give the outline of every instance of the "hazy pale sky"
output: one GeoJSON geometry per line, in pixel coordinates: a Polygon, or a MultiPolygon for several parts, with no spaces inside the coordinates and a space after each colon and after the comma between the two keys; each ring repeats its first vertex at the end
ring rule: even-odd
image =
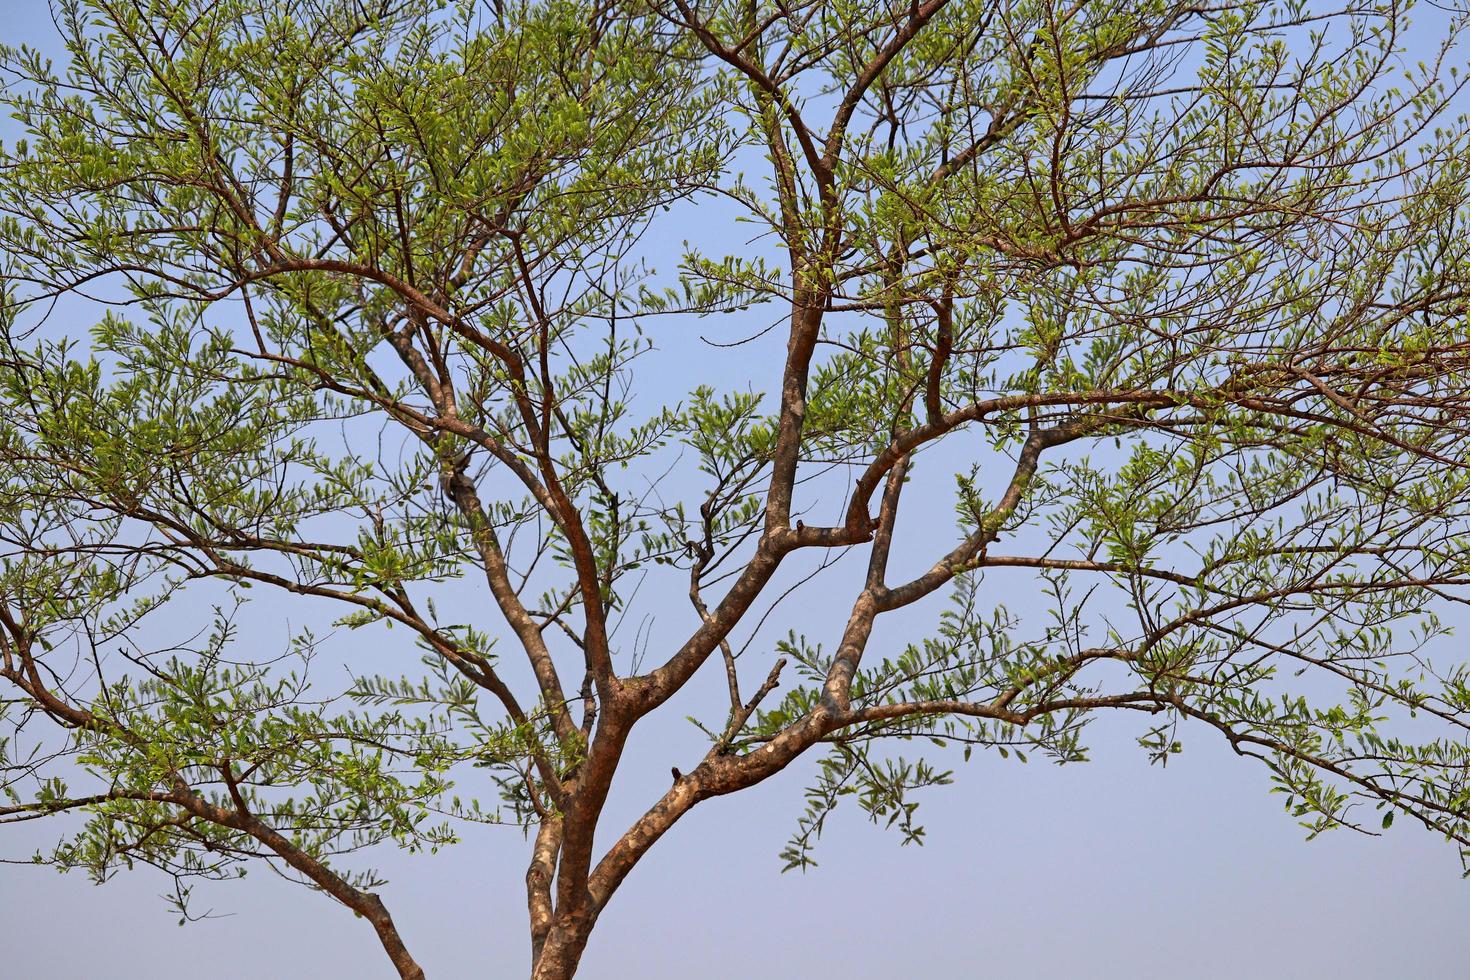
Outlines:
{"type": "MultiPolygon", "coordinates": [[[[1470,890],[1451,846],[1404,820],[1379,838],[1338,831],[1310,843],[1278,801],[1261,766],[1235,757],[1210,733],[1184,729],[1186,750],[1165,768],[1149,766],[1134,742],[1137,720],[1102,718],[1090,733],[1094,762],[1082,765],[1020,764],[982,753],[957,770],[957,784],[925,795],[926,846],[904,848],[848,808],[829,825],[812,872],[781,874],[777,854],[792,830],[810,766],[798,766],[753,790],[704,803],[678,825],[634,872],[601,920],[578,974],[588,980],[842,977],[846,980],[917,977],[1154,978],[1465,978],[1470,973],[1470,890]]],[[[255,868],[244,882],[199,888],[198,908],[220,916],[180,928],[160,897],[170,882],[151,868],[123,874],[102,887],[45,868],[0,865],[0,919],[5,923],[0,975],[21,980],[184,978],[390,978],[392,971],[367,925],[329,900],[255,868]]],[[[381,891],[410,948],[433,980],[524,976],[528,960],[523,884],[527,844],[514,829],[470,830],[466,843],[429,858],[382,852],[375,860],[391,880],[381,891]]],[[[696,762],[699,739],[677,711],[636,731],[604,828],[614,833],[666,787],[670,765],[696,762]]],[[[655,337],[666,360],[699,371],[770,373],[777,368],[708,348],[687,332],[655,337]]],[[[46,0],[0,0],[0,38],[55,49],[46,0]]],[[[22,858],[55,838],[60,828],[39,823],[0,829],[0,857],[22,858]]],[[[840,626],[842,597],[814,595],[804,604],[806,633],[830,640],[840,626]]],[[[1020,575],[986,581],[997,601],[1025,603],[1020,575]]],[[[252,616],[284,616],[289,606],[261,599],[252,616]]]]}

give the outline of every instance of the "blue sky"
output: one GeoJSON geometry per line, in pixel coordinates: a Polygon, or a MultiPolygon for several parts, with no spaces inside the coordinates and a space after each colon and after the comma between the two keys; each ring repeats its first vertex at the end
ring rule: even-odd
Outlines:
{"type": "MultiPolygon", "coordinates": [[[[1200,732],[1167,768],[1153,767],[1132,743],[1136,722],[1104,718],[1092,733],[1094,763],[1059,768],[1036,760],[1025,766],[980,754],[959,770],[956,785],[930,793],[924,804],[927,846],[903,848],[852,811],[838,815],[817,855],[822,867],[805,874],[781,874],[777,854],[794,825],[808,768],[799,766],[752,791],[709,802],[682,821],[637,870],[602,918],[579,975],[590,980],[648,978],[944,977],[1224,978],[1245,975],[1291,978],[1465,977],[1470,954],[1470,892],[1451,848],[1405,821],[1380,838],[1335,832],[1310,843],[1270,793],[1266,773],[1200,732]]],[[[199,906],[220,916],[180,928],[159,897],[168,880],[146,868],[98,887],[42,868],[0,865],[0,913],[6,923],[5,974],[29,980],[180,977],[373,978],[393,975],[367,927],[336,904],[256,869],[243,883],[201,889],[199,906]]],[[[411,949],[435,980],[524,975],[528,958],[522,885],[527,845],[516,830],[491,828],[432,858],[384,853],[378,862],[391,880],[382,892],[411,949]]],[[[667,783],[669,766],[690,758],[698,736],[675,716],[636,732],[605,826],[611,831],[630,819],[667,783]]],[[[651,332],[674,378],[703,371],[748,372],[758,387],[776,370],[756,345],[732,355],[699,342],[696,331],[670,325],[651,332]]],[[[45,0],[7,0],[5,40],[54,47],[45,0]]],[[[0,857],[23,858],[57,833],[43,823],[2,829],[0,857]]],[[[840,625],[841,597],[815,593],[806,601],[810,634],[831,636],[840,625]]],[[[1025,603],[1019,578],[992,580],[998,601],[1025,603]]],[[[253,613],[270,619],[288,608],[263,599],[253,613]]],[[[735,340],[750,323],[710,326],[735,340]]],[[[947,507],[934,528],[948,539],[947,507]]]]}

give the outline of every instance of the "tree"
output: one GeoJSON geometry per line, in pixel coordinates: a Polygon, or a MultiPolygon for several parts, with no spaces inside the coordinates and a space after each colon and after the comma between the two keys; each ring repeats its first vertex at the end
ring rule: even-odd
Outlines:
{"type": "Polygon", "coordinates": [[[173,875],[185,915],[189,885],[264,862],[366,918],[401,977],[423,976],[367,871],[345,855],[381,844],[436,849],[478,821],[529,830],[526,888],[534,978],[570,978],[600,913],[644,854],[691,808],[815,758],[809,802],[784,859],[804,868],[829,812],[845,797],[914,841],[916,790],[949,781],[945,750],[1085,759],[1085,724],[1104,710],[1138,715],[1143,749],[1162,763],[1198,730],[1263,763],[1310,832],[1411,818],[1470,852],[1470,673],[1429,658],[1470,581],[1469,127],[1456,113],[1461,15],[1431,14],[1442,45],[1424,64],[1406,61],[1406,3],[1383,0],[1318,11],[1301,3],[911,0],[901,4],[379,0],[59,0],[56,17],[71,59],[61,72],[32,50],[4,50],[4,100],[26,134],[1,154],[0,678],[5,682],[5,821],[61,817],[67,834],[42,860],[104,878],[141,862],[173,875]],[[702,721],[710,743],[632,825],[593,836],[633,728],[708,673],[723,676],[729,703],[702,721]],[[754,334],[741,352],[714,349],[677,404],[649,405],[639,364],[694,317],[737,312],[754,334]],[[264,591],[355,634],[297,628],[283,649],[242,628],[240,604],[264,591]],[[652,242],[735,221],[756,231],[740,255],[718,240],[686,243],[673,277],[654,271],[652,242]],[[808,622],[784,599],[812,580],[852,590],[846,624],[808,622]],[[903,509],[922,483],[954,481],[954,524],[903,509]],[[1035,606],[1008,612],[986,589],[986,575],[1034,576],[1035,606]],[[655,613],[685,633],[667,646],[617,638],[619,623],[655,613]],[[907,608],[898,651],[868,650],[876,622],[907,608]],[[465,613],[437,607],[468,591],[494,600],[465,613]],[[478,800],[464,788],[489,774],[501,797],[478,800]],[[346,664],[356,679],[336,688],[323,662],[346,664]]]}

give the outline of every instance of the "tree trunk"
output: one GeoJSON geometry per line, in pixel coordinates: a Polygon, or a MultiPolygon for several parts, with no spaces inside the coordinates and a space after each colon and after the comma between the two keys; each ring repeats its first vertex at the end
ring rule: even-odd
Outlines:
{"type": "Polygon", "coordinates": [[[575,974],[591,933],[595,918],[589,916],[573,922],[559,922],[553,926],[533,964],[531,980],[572,980],[575,974]]]}

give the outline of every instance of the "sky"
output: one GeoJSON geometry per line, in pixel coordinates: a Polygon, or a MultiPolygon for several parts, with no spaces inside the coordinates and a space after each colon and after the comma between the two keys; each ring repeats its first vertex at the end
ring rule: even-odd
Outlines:
{"type": "MultiPolygon", "coordinates": [[[[1186,752],[1159,768],[1131,743],[1137,724],[1103,717],[1091,734],[1094,762],[1058,767],[1034,759],[1028,766],[982,753],[958,769],[956,784],[927,794],[923,808],[925,846],[904,847],[849,808],[829,826],[811,872],[782,874],[777,855],[795,824],[810,766],[797,766],[753,790],[705,803],[680,822],[635,871],[599,922],[579,976],[588,980],[843,977],[848,980],[900,977],[1232,978],[1244,975],[1298,979],[1464,978],[1470,957],[1470,890],[1452,848],[1404,820],[1378,838],[1337,831],[1310,842],[1270,791],[1267,773],[1203,733],[1186,731],[1186,752]]],[[[161,898],[168,879],[146,867],[95,888],[82,876],[22,865],[0,865],[0,919],[6,924],[2,974],[24,980],[138,979],[208,975],[216,980],[392,977],[391,969],[367,926],[325,898],[255,869],[245,881],[201,890],[199,906],[215,916],[180,927],[161,898]]],[[[408,945],[434,980],[524,976],[528,960],[522,877],[528,846],[514,828],[487,828],[431,858],[384,852],[377,862],[391,882],[381,890],[408,945]]],[[[623,826],[667,783],[670,761],[696,760],[697,737],[676,717],[635,732],[605,826],[623,826]]],[[[4,0],[4,39],[55,48],[45,0],[4,0]]],[[[655,337],[666,359],[729,371],[727,357],[688,335],[655,337]]],[[[0,858],[23,858],[56,837],[56,829],[37,823],[0,829],[0,858]]],[[[840,626],[841,596],[809,597],[810,633],[831,636],[840,626]]],[[[1024,603],[1017,579],[996,578],[997,599],[1024,603]]]]}

